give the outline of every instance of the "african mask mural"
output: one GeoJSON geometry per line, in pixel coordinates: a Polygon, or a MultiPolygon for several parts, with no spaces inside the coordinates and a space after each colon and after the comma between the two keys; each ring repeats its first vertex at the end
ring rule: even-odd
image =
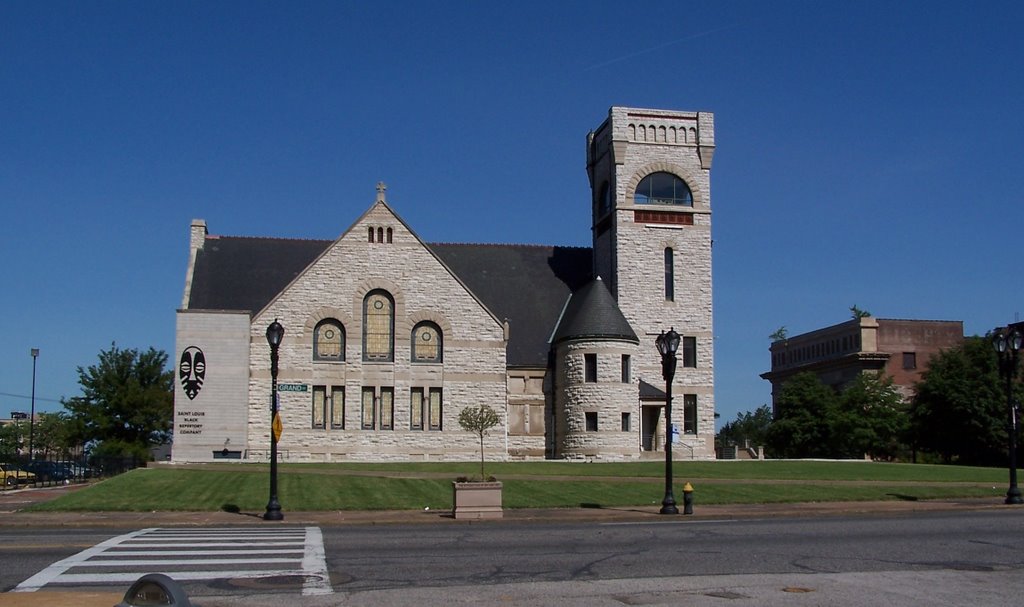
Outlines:
{"type": "Polygon", "coordinates": [[[179,375],[183,390],[188,398],[192,400],[197,396],[202,387],[205,378],[206,366],[205,356],[201,349],[195,346],[190,346],[183,351],[179,365],[179,375]]]}

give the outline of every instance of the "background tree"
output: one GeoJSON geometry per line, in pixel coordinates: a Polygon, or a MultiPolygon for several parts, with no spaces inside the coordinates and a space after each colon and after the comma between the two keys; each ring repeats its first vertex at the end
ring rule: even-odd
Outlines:
{"type": "Polygon", "coordinates": [[[58,457],[63,458],[70,455],[77,443],[73,435],[74,430],[70,416],[65,411],[40,414],[35,424],[34,433],[34,448],[37,458],[50,459],[58,457]]]}
{"type": "Polygon", "coordinates": [[[870,373],[859,375],[845,387],[839,397],[837,414],[832,421],[833,425],[831,432],[837,454],[841,457],[858,458],[868,455],[875,459],[893,460],[903,449],[903,443],[909,424],[909,411],[902,395],[893,383],[892,378],[870,373]]]}
{"type": "Polygon", "coordinates": [[[29,430],[27,421],[18,420],[6,425],[0,426],[0,458],[4,461],[13,461],[20,453],[24,448],[27,455],[28,434],[29,430]]]}
{"type": "Polygon", "coordinates": [[[120,454],[147,457],[149,445],[166,443],[170,439],[173,405],[173,372],[165,369],[167,354],[152,348],[144,352],[134,349],[120,349],[113,343],[110,349],[100,352],[98,363],[87,368],[78,367],[79,381],[83,394],[62,402],[71,416],[74,438],[83,444],[97,440],[104,452],[116,451],[120,454]]]}
{"type": "Polygon", "coordinates": [[[839,393],[822,383],[813,372],[805,372],[795,376],[784,384],[776,401],[776,416],[769,429],[767,443],[775,456],[795,458],[813,457],[859,459],[867,455],[879,459],[895,459],[904,449],[909,423],[908,406],[890,378],[875,374],[860,374],[839,393]]]}
{"type": "Polygon", "coordinates": [[[766,444],[768,431],[772,423],[772,408],[766,404],[751,412],[739,412],[735,420],[727,423],[722,427],[717,436],[718,442],[721,446],[737,445],[744,446],[748,444],[752,446],[762,446],[766,444]]]}
{"type": "Polygon", "coordinates": [[[500,423],[500,416],[488,405],[482,404],[478,407],[468,407],[462,410],[459,416],[458,421],[463,430],[471,432],[477,435],[479,439],[480,455],[480,474],[481,480],[487,479],[484,472],[484,439],[489,429],[500,423]]]}
{"type": "Polygon", "coordinates": [[[788,337],[788,329],[784,326],[780,326],[776,331],[769,335],[769,339],[773,342],[784,340],[788,337]]]}
{"type": "Polygon", "coordinates": [[[997,357],[988,338],[972,337],[966,339],[961,347],[944,351],[931,358],[928,369],[916,385],[910,413],[911,437],[916,448],[938,454],[945,463],[955,462],[968,465],[1005,465],[1007,461],[1006,399],[1004,385],[999,376],[997,357]]]}
{"type": "Polygon", "coordinates": [[[859,319],[872,316],[869,311],[860,309],[856,304],[849,308],[853,319],[859,319]]]}
{"type": "Polygon", "coordinates": [[[776,456],[786,458],[833,457],[833,448],[831,432],[833,421],[838,412],[838,397],[835,391],[822,383],[813,372],[803,372],[795,375],[783,385],[775,402],[776,416],[767,433],[767,444],[776,456]]]}

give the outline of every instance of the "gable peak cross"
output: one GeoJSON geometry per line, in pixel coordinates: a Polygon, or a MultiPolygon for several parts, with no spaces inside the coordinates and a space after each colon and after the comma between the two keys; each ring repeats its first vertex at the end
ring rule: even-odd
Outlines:
{"type": "Polygon", "coordinates": [[[378,181],[376,188],[377,193],[376,198],[376,202],[386,202],[385,194],[387,187],[383,181],[378,181]]]}

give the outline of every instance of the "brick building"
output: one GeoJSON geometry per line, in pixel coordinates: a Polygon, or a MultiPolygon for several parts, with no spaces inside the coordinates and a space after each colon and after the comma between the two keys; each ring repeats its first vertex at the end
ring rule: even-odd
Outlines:
{"type": "Polygon", "coordinates": [[[912,396],[914,383],[919,381],[931,357],[942,350],[960,346],[963,341],[963,321],[902,320],[880,319],[868,316],[776,341],[770,345],[772,370],[760,376],[772,383],[773,403],[782,385],[794,375],[807,371],[814,372],[823,383],[839,390],[864,372],[878,372],[893,378],[894,384],[906,398],[912,396]]]}
{"type": "Polygon", "coordinates": [[[712,114],[613,107],[603,124],[587,136],[587,167],[591,188],[593,248],[426,243],[397,215],[380,183],[375,202],[334,241],[215,236],[201,219],[192,222],[186,286],[177,318],[175,406],[173,460],[267,459],[270,441],[270,371],[266,327],[276,319],[286,328],[280,351],[279,398],[283,427],[279,448],[283,458],[296,461],[467,460],[478,456],[476,438],[457,427],[460,410],[485,403],[498,410],[504,423],[490,432],[485,448],[490,459],[633,459],[664,448],[664,386],[654,338],[671,327],[684,336],[674,387],[673,425],[680,430],[681,457],[714,458],[710,168],[715,143],[712,114]]]}

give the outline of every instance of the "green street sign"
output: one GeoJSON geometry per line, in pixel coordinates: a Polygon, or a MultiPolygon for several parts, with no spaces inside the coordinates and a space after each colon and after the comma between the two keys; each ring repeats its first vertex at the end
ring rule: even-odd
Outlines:
{"type": "Polygon", "coordinates": [[[278,384],[278,391],[289,392],[308,392],[308,385],[304,384],[278,384]]]}

